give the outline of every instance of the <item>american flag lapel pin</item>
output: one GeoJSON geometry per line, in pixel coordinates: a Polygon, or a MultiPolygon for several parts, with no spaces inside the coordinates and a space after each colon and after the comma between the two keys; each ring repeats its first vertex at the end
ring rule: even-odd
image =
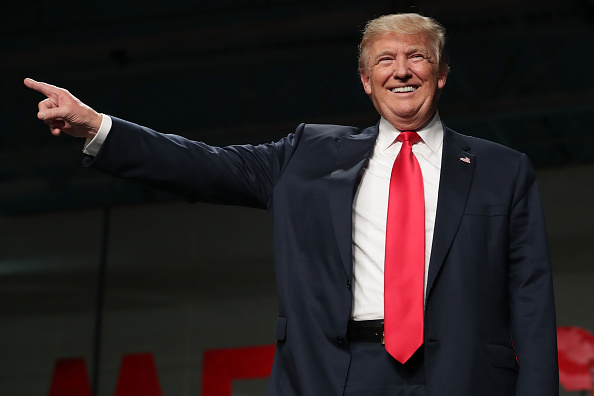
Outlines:
{"type": "Polygon", "coordinates": [[[460,161],[461,161],[467,164],[470,164],[471,162],[470,158],[466,156],[462,156],[461,158],[460,156],[460,161]]]}

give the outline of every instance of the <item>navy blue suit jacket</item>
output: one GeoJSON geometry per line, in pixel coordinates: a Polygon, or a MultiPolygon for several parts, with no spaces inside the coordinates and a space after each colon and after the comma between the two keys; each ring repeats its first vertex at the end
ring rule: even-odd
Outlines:
{"type": "MultiPolygon", "coordinates": [[[[84,158],[85,163],[121,177],[130,178],[180,195],[189,200],[242,205],[266,209],[272,214],[279,310],[276,332],[278,343],[268,394],[282,396],[340,396],[343,391],[351,360],[346,334],[352,305],[352,203],[359,177],[376,141],[378,126],[363,129],[330,125],[300,125],[294,133],[276,143],[218,148],[172,135],[163,135],[146,128],[114,118],[113,127],[97,156],[84,158]]],[[[558,395],[558,381],[555,318],[551,274],[542,208],[533,171],[526,156],[501,145],[462,135],[445,128],[442,166],[434,238],[428,276],[425,319],[425,360],[428,396],[530,396],[558,395]]]]}

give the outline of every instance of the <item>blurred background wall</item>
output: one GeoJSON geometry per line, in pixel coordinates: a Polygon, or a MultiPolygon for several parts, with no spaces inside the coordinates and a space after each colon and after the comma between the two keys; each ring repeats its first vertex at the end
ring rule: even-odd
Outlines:
{"type": "MultiPolygon", "coordinates": [[[[199,395],[203,350],[273,343],[276,306],[269,217],[260,210],[182,203],[179,199],[80,167],[82,142],[67,136],[53,137],[35,116],[40,96],[21,85],[25,76],[65,87],[95,109],[166,132],[214,144],[269,142],[290,134],[301,121],[370,126],[379,119],[359,83],[356,58],[360,32],[367,20],[386,13],[411,11],[433,16],[447,27],[450,74],[439,110],[444,123],[461,133],[491,139],[527,153],[537,169],[547,215],[557,297],[558,323],[594,330],[593,284],[594,162],[594,81],[590,76],[594,57],[594,3],[590,0],[457,1],[455,5],[434,1],[311,1],[271,0],[249,1],[125,0],[110,2],[83,0],[53,3],[4,1],[0,9],[0,120],[0,338],[0,395],[47,395],[56,358],[84,356],[92,372],[97,364],[99,394],[112,395],[122,354],[153,352],[164,395],[199,395]],[[103,300],[101,322],[98,327],[98,295],[103,300]]],[[[234,395],[263,395],[265,380],[236,381],[234,395]]]]}

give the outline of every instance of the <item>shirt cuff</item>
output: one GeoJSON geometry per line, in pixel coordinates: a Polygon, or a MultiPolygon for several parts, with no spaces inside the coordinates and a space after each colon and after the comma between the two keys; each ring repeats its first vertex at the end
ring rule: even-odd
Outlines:
{"type": "Polygon", "coordinates": [[[108,115],[102,114],[102,119],[101,124],[96,134],[93,138],[88,138],[83,149],[83,153],[92,156],[96,156],[100,149],[112,126],[112,119],[108,115]]]}

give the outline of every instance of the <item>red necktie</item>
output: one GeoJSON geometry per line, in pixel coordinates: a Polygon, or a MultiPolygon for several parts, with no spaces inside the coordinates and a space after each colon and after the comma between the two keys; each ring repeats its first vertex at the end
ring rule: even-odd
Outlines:
{"type": "Polygon", "coordinates": [[[412,144],[416,143],[420,138],[416,132],[405,131],[398,135],[398,140],[402,141],[402,147],[394,163],[391,175],[387,216],[385,265],[384,270],[384,335],[386,351],[401,363],[405,363],[423,343],[424,280],[425,230],[424,196],[422,174],[417,160],[412,151],[412,144]]]}

